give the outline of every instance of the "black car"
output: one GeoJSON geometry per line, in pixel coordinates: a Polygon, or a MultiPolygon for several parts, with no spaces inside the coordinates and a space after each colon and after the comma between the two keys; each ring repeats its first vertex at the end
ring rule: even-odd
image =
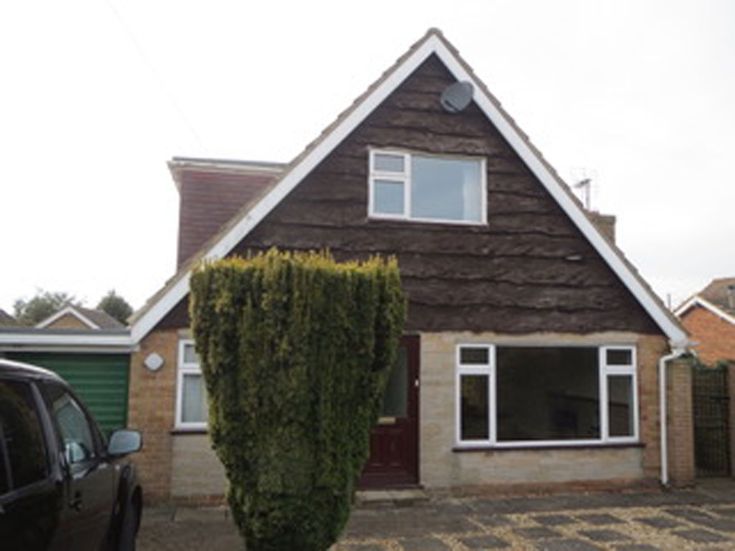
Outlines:
{"type": "Polygon", "coordinates": [[[108,441],[103,435],[91,415],[66,382],[52,372],[36,367],[0,359],[0,550],[58,550],[80,551],[93,550],[134,550],[142,507],[142,493],[134,467],[124,456],[141,449],[141,436],[137,431],[119,430],[112,433],[108,441]]]}

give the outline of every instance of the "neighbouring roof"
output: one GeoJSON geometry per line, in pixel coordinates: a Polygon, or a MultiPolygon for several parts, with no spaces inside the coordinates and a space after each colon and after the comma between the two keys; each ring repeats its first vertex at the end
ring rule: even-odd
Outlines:
{"type": "Polygon", "coordinates": [[[17,326],[18,324],[17,320],[12,316],[0,308],[0,326],[11,326],[9,327],[17,326]]]}
{"type": "Polygon", "coordinates": [[[422,63],[431,55],[436,55],[458,81],[471,81],[476,91],[474,101],[535,176],[669,339],[679,346],[687,341],[686,332],[616,246],[600,233],[568,187],[516,124],[456,50],[437,29],[430,29],[346,110],[293,160],[260,198],[247,204],[178,271],[131,319],[131,333],[134,342],[138,342],[172,309],[186,296],[189,290],[189,280],[193,266],[202,259],[216,259],[224,257],[252,230],[324,159],[402,83],[422,63]]]}
{"type": "Polygon", "coordinates": [[[68,305],[39,323],[34,327],[40,329],[47,328],[62,317],[69,315],[76,318],[91,330],[112,329],[124,328],[125,326],[117,320],[105,312],[100,310],[84,308],[80,306],[68,305]]]}
{"type": "Polygon", "coordinates": [[[681,317],[693,307],[698,306],[705,308],[726,321],[735,325],[735,277],[729,277],[727,278],[720,278],[712,280],[707,286],[698,293],[688,299],[674,311],[677,316],[681,317]]]}

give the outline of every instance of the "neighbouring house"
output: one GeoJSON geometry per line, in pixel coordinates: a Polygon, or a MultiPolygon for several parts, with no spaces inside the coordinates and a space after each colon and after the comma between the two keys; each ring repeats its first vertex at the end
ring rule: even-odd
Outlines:
{"type": "Polygon", "coordinates": [[[11,315],[6,312],[2,309],[0,309],[0,326],[17,326],[18,324],[17,320],[11,315]]]}
{"type": "Polygon", "coordinates": [[[679,464],[685,473],[691,451],[686,422],[687,372],[669,379],[678,406],[670,421],[683,414],[682,429],[662,438],[659,369],[687,344],[687,334],[613,243],[613,218],[587,213],[565,184],[442,34],[431,29],[288,165],[176,157],[168,164],[181,197],[177,272],[131,320],[131,338],[136,347],[131,359],[130,424],[145,433],[145,448],[137,457],[148,496],[155,500],[207,501],[221,499],[226,484],[223,471],[209,444],[203,379],[189,328],[188,301],[190,271],[198,261],[279,248],[301,250],[329,248],[337,259],[364,258],[373,254],[396,255],[409,302],[406,335],[386,395],[382,416],[372,435],[372,454],[361,480],[364,487],[421,486],[430,490],[469,490],[507,485],[538,488],[562,485],[636,484],[654,481],[679,464]],[[661,441],[683,456],[684,461],[663,452],[661,441]]]}
{"type": "Polygon", "coordinates": [[[79,306],[72,305],[68,305],[47,318],[38,323],[35,327],[39,329],[75,329],[90,330],[113,329],[123,329],[125,326],[116,319],[103,311],[95,309],[90,309],[79,306]]]}
{"type": "Polygon", "coordinates": [[[89,408],[104,432],[109,432],[127,425],[128,392],[131,345],[130,332],[126,327],[103,311],[68,305],[31,328],[18,325],[0,327],[0,357],[42,366],[55,372],[68,381],[89,408]]]}
{"type": "Polygon", "coordinates": [[[685,329],[689,332],[694,343],[693,348],[702,362],[712,365],[722,361],[726,361],[735,364],[735,277],[714,279],[702,290],[687,300],[675,310],[675,314],[679,317],[685,329]]]}

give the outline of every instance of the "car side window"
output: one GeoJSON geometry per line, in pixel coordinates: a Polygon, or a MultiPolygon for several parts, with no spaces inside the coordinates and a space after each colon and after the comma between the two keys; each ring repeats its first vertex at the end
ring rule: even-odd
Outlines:
{"type": "Polygon", "coordinates": [[[27,383],[0,379],[0,495],[12,490],[18,489],[46,478],[48,473],[47,456],[42,428],[31,389],[27,383]]]}
{"type": "Polygon", "coordinates": [[[62,441],[63,449],[67,462],[71,465],[84,462],[96,457],[95,446],[92,427],[83,409],[74,397],[64,388],[54,385],[47,385],[51,413],[58,427],[62,441]]]}

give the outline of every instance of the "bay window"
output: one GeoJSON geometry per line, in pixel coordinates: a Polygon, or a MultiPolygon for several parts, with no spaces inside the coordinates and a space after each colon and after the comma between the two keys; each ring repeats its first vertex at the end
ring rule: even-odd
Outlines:
{"type": "Polygon", "coordinates": [[[638,437],[637,390],[635,348],[627,346],[570,346],[560,347],[538,346],[501,346],[472,344],[458,346],[457,351],[456,407],[457,415],[457,443],[461,446],[491,446],[503,447],[636,442],[638,437]]]}

